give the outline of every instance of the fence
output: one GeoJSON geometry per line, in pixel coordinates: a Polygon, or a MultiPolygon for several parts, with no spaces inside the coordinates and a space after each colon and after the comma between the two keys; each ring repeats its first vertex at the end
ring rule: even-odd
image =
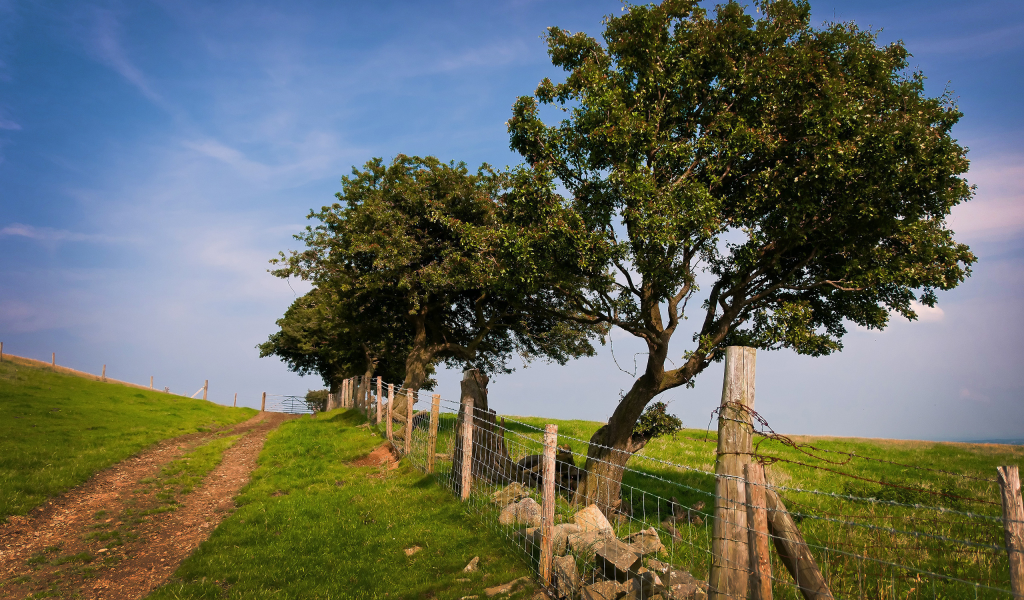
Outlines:
{"type": "Polygon", "coordinates": [[[753,407],[754,350],[729,347],[726,358],[726,378],[716,434],[687,439],[695,465],[660,460],[641,451],[623,464],[621,452],[525,419],[500,418],[486,406],[486,378],[467,370],[459,403],[432,394],[429,410],[416,411],[418,394],[377,380],[361,385],[353,378],[330,400],[339,406],[357,408],[385,427],[387,438],[414,464],[453,491],[485,523],[519,549],[554,596],[568,598],[743,598],[767,600],[774,598],[1024,598],[1024,517],[1017,466],[1000,467],[995,478],[899,463],[887,459],[817,448],[774,433],[753,407]],[[919,477],[916,484],[870,479],[850,467],[860,461],[884,463],[919,477]],[[793,481],[808,472],[856,483],[839,491],[814,489],[793,481]],[[594,503],[580,502],[583,483],[594,503]],[[787,458],[787,447],[803,459],[787,458]]]}

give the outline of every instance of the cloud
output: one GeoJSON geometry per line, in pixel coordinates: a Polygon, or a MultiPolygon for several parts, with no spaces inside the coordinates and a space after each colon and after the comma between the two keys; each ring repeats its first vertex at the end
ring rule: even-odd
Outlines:
{"type": "Polygon", "coordinates": [[[528,54],[527,46],[520,40],[509,42],[502,42],[490,44],[482,47],[468,49],[456,55],[441,59],[436,65],[436,71],[447,72],[468,68],[485,66],[491,67],[509,64],[528,54]]]}
{"type": "Polygon", "coordinates": [[[971,390],[965,387],[960,389],[959,395],[961,399],[979,403],[987,404],[991,402],[991,399],[986,395],[980,393],[974,390],[971,390]]]}
{"type": "Polygon", "coordinates": [[[945,316],[943,309],[938,306],[930,307],[922,304],[916,301],[911,301],[911,307],[918,316],[918,321],[923,322],[935,322],[942,321],[945,316]]]}
{"type": "Polygon", "coordinates": [[[0,230],[0,237],[7,236],[23,237],[37,241],[52,248],[63,242],[112,242],[117,240],[108,236],[99,234],[87,234],[45,227],[36,227],[19,223],[13,223],[0,230]]]}
{"type": "Polygon", "coordinates": [[[1024,24],[1017,24],[1000,27],[960,36],[943,36],[939,39],[912,40],[907,43],[907,47],[912,49],[919,56],[926,54],[955,54],[959,56],[968,56],[975,60],[980,56],[987,56],[1003,52],[1007,52],[1019,47],[1024,39],[1024,24]]]}
{"type": "Polygon", "coordinates": [[[957,233],[973,237],[1004,239],[1024,229],[1024,156],[1003,156],[992,159],[975,160],[967,176],[970,183],[977,185],[977,194],[973,200],[955,207],[947,221],[951,229],[957,233]]]}
{"type": "Polygon", "coordinates": [[[21,130],[22,128],[19,124],[13,121],[0,116],[0,129],[7,130],[21,130]]]}
{"type": "Polygon", "coordinates": [[[170,112],[175,112],[166,100],[154,90],[140,69],[136,67],[128,57],[120,42],[120,22],[111,10],[95,9],[93,13],[93,26],[89,43],[93,52],[99,60],[119,74],[141,92],[143,96],[158,106],[170,112]]]}

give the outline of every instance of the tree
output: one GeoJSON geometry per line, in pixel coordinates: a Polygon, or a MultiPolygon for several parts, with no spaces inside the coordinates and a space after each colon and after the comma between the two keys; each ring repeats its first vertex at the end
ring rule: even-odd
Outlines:
{"type": "MultiPolygon", "coordinates": [[[[463,163],[443,163],[432,157],[421,158],[399,155],[387,166],[379,157],[366,163],[363,170],[353,169],[352,177],[343,177],[338,202],[308,216],[320,222],[297,237],[307,248],[276,260],[275,276],[300,276],[320,287],[333,289],[345,307],[346,327],[359,323],[396,340],[408,340],[403,352],[406,389],[420,389],[435,362],[478,367],[487,372],[508,372],[507,361],[514,353],[526,358],[541,356],[563,363],[571,357],[594,353],[588,338],[594,333],[588,326],[563,321],[541,310],[539,306],[558,303],[551,293],[540,290],[528,295],[502,275],[504,268],[491,246],[497,231],[495,205],[506,179],[484,164],[476,174],[470,174],[463,163]]],[[[403,413],[404,404],[395,405],[403,413]]]]}
{"type": "Polygon", "coordinates": [[[885,328],[892,312],[914,320],[914,302],[933,307],[937,292],[962,283],[976,259],[967,246],[956,242],[944,221],[953,206],[970,199],[974,191],[961,176],[969,168],[965,150],[949,134],[961,115],[948,93],[936,99],[925,96],[922,73],[907,71],[908,52],[900,42],[879,48],[874,34],[844,22],[811,28],[808,2],[797,0],[756,1],[760,18],[751,17],[736,1],[720,5],[712,16],[690,0],[667,0],[658,6],[626,6],[624,16],[605,18],[604,42],[551,27],[546,36],[552,61],[568,73],[562,84],[543,79],[533,95],[518,98],[508,125],[512,146],[528,163],[512,175],[516,192],[505,197],[506,261],[519,260],[522,285],[554,290],[571,321],[616,326],[646,342],[646,367],[590,442],[587,465],[591,476],[578,487],[577,500],[615,507],[624,464],[649,438],[634,428],[645,407],[661,393],[688,384],[733,343],[768,349],[786,348],[816,356],[841,350],[847,322],[874,329],[885,328]],[[701,300],[696,331],[678,366],[666,367],[672,339],[693,305],[701,300]],[[540,104],[566,110],[565,119],[549,127],[540,117],[540,104]]]}
{"type": "Polygon", "coordinates": [[[267,341],[257,346],[261,357],[278,356],[288,365],[289,369],[302,375],[318,373],[331,391],[336,392],[345,378],[363,374],[368,380],[374,373],[392,381],[404,378],[404,357],[408,347],[408,336],[402,337],[402,330],[375,327],[375,323],[362,319],[352,311],[355,307],[328,287],[316,287],[294,301],[277,324],[280,330],[270,335],[267,341]]]}

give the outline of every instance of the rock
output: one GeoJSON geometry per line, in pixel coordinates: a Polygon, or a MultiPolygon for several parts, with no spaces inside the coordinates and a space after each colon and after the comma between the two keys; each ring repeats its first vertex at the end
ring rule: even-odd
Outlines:
{"type": "Polygon", "coordinates": [[[609,530],[603,530],[599,531],[588,531],[569,534],[567,538],[568,545],[574,553],[587,555],[594,553],[608,539],[614,539],[613,533],[609,530]]]}
{"type": "Polygon", "coordinates": [[[487,597],[491,597],[500,594],[509,592],[530,580],[528,576],[524,576],[505,584],[485,589],[484,591],[487,597]]]}
{"type": "Polygon", "coordinates": [[[649,559],[647,562],[647,568],[663,576],[667,575],[671,569],[671,565],[667,563],[654,559],[649,559]]]}
{"type": "Polygon", "coordinates": [[[642,565],[641,556],[629,545],[616,538],[612,537],[606,539],[595,551],[597,569],[602,572],[605,578],[625,582],[635,574],[642,565]]]}
{"type": "Polygon", "coordinates": [[[582,591],[582,600],[616,600],[625,595],[625,590],[621,584],[615,581],[601,581],[588,586],[584,587],[582,591]]]}
{"type": "Polygon", "coordinates": [[[499,516],[499,523],[503,525],[510,525],[516,522],[537,527],[541,525],[541,507],[536,501],[531,498],[524,498],[518,502],[510,504],[503,509],[499,516]]]}
{"type": "Polygon", "coordinates": [[[652,527],[651,528],[632,534],[626,538],[626,542],[630,544],[634,549],[642,555],[657,554],[665,550],[665,548],[661,541],[656,529],[652,527]]]}
{"type": "Polygon", "coordinates": [[[479,556],[476,556],[469,562],[463,570],[463,572],[474,572],[479,570],[479,556]]]}
{"type": "Polygon", "coordinates": [[[413,546],[404,550],[406,556],[411,556],[421,550],[421,548],[417,546],[413,546]]]}
{"type": "Polygon", "coordinates": [[[630,580],[627,584],[626,598],[629,600],[649,600],[667,591],[660,578],[654,572],[646,571],[630,580]]]}
{"type": "Polygon", "coordinates": [[[539,546],[541,542],[541,531],[540,527],[528,527],[516,531],[515,536],[516,541],[522,541],[522,542],[539,546]]]}
{"type": "Polygon", "coordinates": [[[560,524],[553,527],[552,546],[554,555],[559,556],[565,554],[567,550],[568,538],[570,535],[578,533],[579,529],[578,525],[572,524],[560,524]]]}
{"type": "Polygon", "coordinates": [[[560,598],[573,598],[580,584],[580,580],[575,559],[573,556],[555,556],[552,561],[553,586],[556,594],[560,598]]]}
{"type": "Polygon", "coordinates": [[[611,525],[605,516],[595,504],[591,505],[576,513],[574,520],[579,527],[581,532],[594,531],[612,531],[613,529],[611,525]]]}
{"type": "Polygon", "coordinates": [[[529,490],[518,482],[513,482],[504,488],[493,493],[491,499],[492,503],[504,507],[512,503],[517,502],[521,499],[529,496],[529,490]]]}
{"type": "Polygon", "coordinates": [[[668,597],[672,600],[706,600],[707,596],[708,583],[695,579],[688,571],[671,568],[667,576],[663,576],[663,580],[669,589],[668,597]]]}

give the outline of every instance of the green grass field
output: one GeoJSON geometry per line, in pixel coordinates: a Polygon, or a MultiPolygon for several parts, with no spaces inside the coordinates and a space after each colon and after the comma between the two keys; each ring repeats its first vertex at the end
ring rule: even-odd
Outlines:
{"type": "Polygon", "coordinates": [[[5,360],[0,365],[0,520],[12,515],[22,515],[52,496],[59,494],[85,481],[94,473],[126,458],[162,439],[237,423],[257,414],[252,409],[223,407],[209,402],[81,378],[54,372],[48,368],[19,365],[5,360]]]}
{"type": "MultiPolygon", "coordinates": [[[[404,461],[396,469],[348,464],[384,442],[374,430],[357,427],[365,421],[356,411],[334,411],[285,423],[269,437],[251,482],[237,499],[239,507],[179,569],[172,581],[149,596],[154,599],[261,598],[339,599],[344,598],[427,598],[452,599],[482,594],[482,590],[530,574],[529,565],[500,538],[485,528],[445,489],[404,461]],[[480,571],[473,573],[461,572],[473,556],[480,556],[480,571]],[[407,557],[405,550],[416,546],[421,550],[407,557]]],[[[528,598],[534,588],[531,583],[506,598],[528,598]]]]}

